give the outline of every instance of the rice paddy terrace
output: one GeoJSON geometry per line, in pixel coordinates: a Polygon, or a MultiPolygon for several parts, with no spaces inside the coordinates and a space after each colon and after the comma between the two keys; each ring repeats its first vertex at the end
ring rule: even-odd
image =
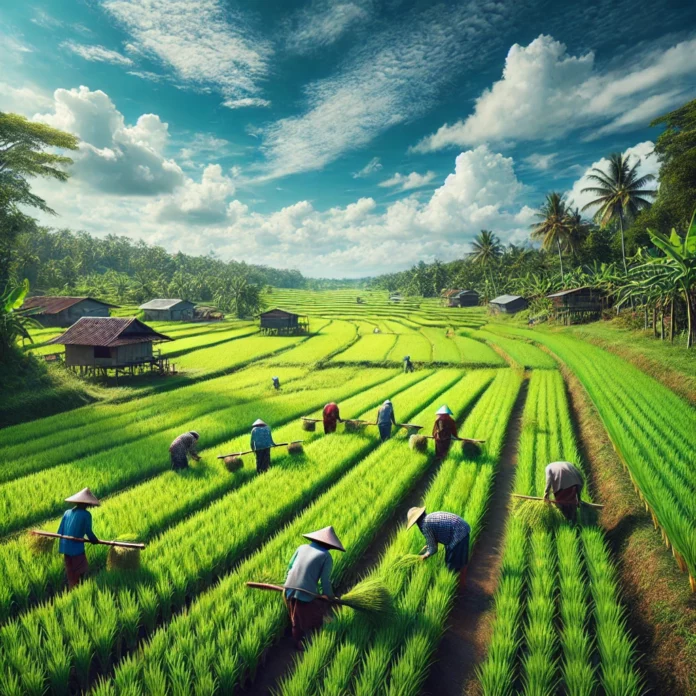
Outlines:
{"type": "MultiPolygon", "coordinates": [[[[309,316],[309,335],[263,336],[254,322],[150,323],[175,340],[162,345],[180,374],[134,384],[128,396],[0,430],[0,694],[189,695],[277,693],[284,696],[462,694],[543,696],[549,694],[629,696],[645,693],[650,678],[629,616],[615,558],[602,527],[588,515],[574,527],[548,506],[512,504],[511,494],[543,495],[546,463],[571,460],[593,481],[597,466],[580,440],[561,366],[575,375],[586,391],[632,483],[687,585],[696,578],[695,410],[659,382],[614,355],[569,336],[491,323],[482,308],[446,309],[434,301],[389,301],[385,293],[321,292],[272,289],[266,303],[309,316]],[[377,623],[345,607],[296,655],[288,650],[286,609],[276,593],[250,592],[246,580],[282,581],[288,561],[305,532],[331,524],[348,551],[334,555],[334,582],[341,594],[366,577],[383,580],[393,597],[395,613],[377,623]],[[426,563],[403,563],[424,544],[417,530],[405,531],[404,509],[422,501],[429,511],[448,510],[464,517],[472,527],[470,575],[485,564],[488,588],[473,624],[483,652],[442,650],[459,617],[457,579],[444,567],[442,552],[426,563]],[[103,501],[93,514],[95,533],[105,540],[127,534],[147,544],[139,570],[109,569],[105,547],[89,547],[90,578],[68,593],[59,554],[34,555],[27,529],[57,529],[66,496],[87,486],[103,501]],[[374,428],[328,435],[303,430],[300,416],[319,416],[325,403],[337,400],[343,417],[372,419],[383,400],[391,397],[398,421],[431,426],[436,408],[447,402],[460,425],[460,436],[486,440],[482,454],[470,457],[454,446],[443,461],[435,461],[433,450],[411,449],[404,429],[382,444],[374,428]],[[250,459],[231,474],[215,455],[248,449],[250,424],[258,417],[271,424],[276,442],[304,439],[302,454],[275,449],[270,471],[258,476],[250,459]],[[201,461],[182,473],[169,470],[168,446],[177,435],[193,428],[199,432],[201,461]],[[405,374],[400,366],[408,354],[417,369],[405,374]],[[280,377],[281,390],[272,388],[272,376],[280,377]]],[[[34,353],[53,353],[54,328],[36,331],[34,353]]]]}

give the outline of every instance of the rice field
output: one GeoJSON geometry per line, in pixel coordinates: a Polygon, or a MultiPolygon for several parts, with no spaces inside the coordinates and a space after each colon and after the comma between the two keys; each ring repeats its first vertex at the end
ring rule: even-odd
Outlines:
{"type": "MultiPolygon", "coordinates": [[[[517,452],[513,490],[522,495],[543,495],[545,464],[567,458],[589,475],[596,463],[582,460],[558,359],[583,382],[635,484],[679,563],[696,576],[693,440],[696,426],[693,409],[631,365],[577,339],[492,323],[482,308],[451,309],[418,297],[391,304],[384,292],[317,292],[271,289],[266,303],[308,315],[311,332],[295,336],[263,336],[254,322],[152,323],[173,340],[161,346],[177,366],[178,376],[157,380],[115,402],[93,404],[0,430],[0,694],[112,696],[257,693],[272,663],[272,693],[287,696],[405,696],[428,692],[427,680],[460,594],[457,576],[445,567],[443,550],[426,562],[413,562],[424,541],[417,529],[405,530],[404,509],[415,504],[460,515],[471,525],[471,567],[489,552],[481,537],[495,515],[506,519],[483,656],[468,666],[477,693],[493,696],[595,695],[638,696],[646,691],[640,651],[629,627],[618,568],[602,528],[588,514],[574,527],[545,504],[492,505],[511,451],[517,452]],[[332,524],[347,550],[334,554],[333,585],[341,595],[365,580],[387,588],[393,609],[379,621],[345,606],[295,654],[287,651],[288,614],[278,594],[248,590],[245,581],[280,582],[303,533],[332,524]],[[69,494],[88,486],[103,504],[93,510],[94,532],[106,540],[124,535],[146,544],[138,569],[113,569],[105,546],[88,546],[90,568],[85,581],[68,592],[62,558],[55,550],[38,556],[26,531],[35,528],[56,531],[69,494]],[[448,404],[463,437],[486,440],[478,456],[455,445],[440,462],[430,441],[425,451],[410,447],[407,429],[394,428],[392,438],[382,443],[374,426],[328,434],[303,429],[301,416],[319,418],[326,402],[337,401],[342,417],[374,422],[379,404],[391,398],[398,423],[419,423],[429,435],[437,407],[448,404]],[[245,455],[242,468],[230,473],[217,455],[248,450],[250,425],[258,417],[270,424],[276,442],[304,440],[299,455],[277,447],[269,471],[257,475],[253,458],[245,455]],[[180,473],[171,470],[167,447],[178,434],[198,430],[200,461],[180,473]],[[406,354],[417,367],[411,374],[402,370],[406,354]]],[[[36,331],[37,345],[56,334],[55,328],[36,331]]]]}

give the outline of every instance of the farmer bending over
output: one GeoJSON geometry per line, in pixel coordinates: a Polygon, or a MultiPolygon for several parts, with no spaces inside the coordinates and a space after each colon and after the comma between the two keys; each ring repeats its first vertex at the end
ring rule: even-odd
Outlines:
{"type": "Polygon", "coordinates": [[[250,447],[255,452],[257,473],[261,473],[269,470],[271,459],[270,448],[275,445],[272,436],[270,427],[261,419],[257,419],[252,426],[250,447]]]}
{"type": "Polygon", "coordinates": [[[391,401],[388,398],[379,409],[377,415],[377,423],[381,439],[385,441],[391,437],[392,424],[396,424],[393,406],[391,401]]]}
{"type": "Polygon", "coordinates": [[[276,390],[280,390],[281,384],[280,386],[280,381],[278,377],[272,377],[272,379],[273,385],[276,390]]]}
{"type": "Polygon", "coordinates": [[[201,460],[196,451],[196,444],[199,438],[199,434],[195,431],[191,431],[178,436],[172,443],[169,448],[172,470],[179,470],[188,468],[188,456],[197,461],[201,460]]]}
{"type": "MultiPolygon", "coordinates": [[[[99,506],[100,502],[91,492],[89,488],[85,488],[78,493],[64,500],[67,502],[74,503],[75,507],[65,512],[57,533],[82,539],[86,536],[92,542],[99,541],[92,529],[92,517],[87,507],[92,506],[99,506]]],[[[88,571],[88,563],[85,551],[84,542],[60,539],[59,546],[59,553],[63,555],[69,590],[74,588],[88,571]]]]}
{"type": "Polygon", "coordinates": [[[455,421],[452,417],[453,414],[447,405],[443,405],[436,413],[437,418],[434,423],[432,434],[435,441],[436,455],[437,459],[443,459],[447,454],[451,445],[452,439],[457,437],[457,426],[455,421]]]}
{"type": "Polygon", "coordinates": [[[344,552],[344,548],[331,526],[304,535],[311,543],[300,546],[295,552],[289,564],[285,584],[285,599],[292,625],[292,636],[298,651],[303,649],[302,640],[308,632],[320,628],[329,607],[328,603],[314,596],[320,594],[326,598],[334,598],[330,576],[333,564],[330,550],[334,549],[344,552]],[[321,583],[321,594],[318,590],[321,583]]]}
{"type": "Polygon", "coordinates": [[[583,486],[583,480],[581,472],[570,462],[559,461],[550,463],[545,469],[546,479],[546,487],[543,499],[549,501],[549,493],[553,490],[555,500],[563,515],[570,521],[574,521],[581,501],[580,497],[583,486]]]}
{"type": "Polygon", "coordinates": [[[421,551],[421,556],[424,560],[437,553],[438,544],[443,544],[445,548],[445,563],[448,569],[459,574],[459,586],[461,591],[465,586],[468,564],[470,529],[469,524],[457,515],[447,512],[436,512],[426,515],[425,507],[412,507],[407,514],[407,530],[416,523],[428,543],[421,551]]]}
{"type": "Polygon", "coordinates": [[[337,404],[333,402],[326,404],[323,410],[323,423],[325,435],[336,431],[337,422],[343,422],[340,417],[339,408],[337,404]]]}
{"type": "Polygon", "coordinates": [[[409,373],[414,371],[414,368],[410,358],[410,356],[405,356],[403,360],[404,362],[404,371],[405,373],[409,373]]]}

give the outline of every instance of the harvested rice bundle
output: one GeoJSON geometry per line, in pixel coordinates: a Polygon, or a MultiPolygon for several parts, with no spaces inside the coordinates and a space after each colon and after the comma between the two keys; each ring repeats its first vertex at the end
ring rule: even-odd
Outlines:
{"type": "Polygon", "coordinates": [[[303,420],[302,423],[302,429],[305,431],[310,432],[314,432],[316,429],[316,423],[315,421],[303,420]]]}
{"type": "Polygon", "coordinates": [[[427,451],[428,443],[427,437],[420,435],[415,434],[410,436],[409,441],[409,445],[411,449],[419,452],[423,452],[427,451]]]}
{"type": "Polygon", "coordinates": [[[365,428],[367,424],[363,422],[359,421],[350,420],[346,420],[344,423],[346,432],[352,432],[350,433],[361,432],[365,428]]]}
{"type": "Polygon", "coordinates": [[[482,448],[480,444],[471,441],[463,440],[461,446],[463,455],[467,458],[473,459],[477,457],[481,454],[482,448]]]}
{"type": "Polygon", "coordinates": [[[534,500],[514,500],[512,510],[512,514],[524,524],[533,529],[552,529],[557,527],[565,522],[565,518],[556,505],[534,500]]]}
{"type": "Polygon", "coordinates": [[[224,458],[224,462],[225,466],[230,473],[237,471],[243,467],[243,461],[241,457],[237,456],[228,456],[224,458]]]}
{"type": "MultiPolygon", "coordinates": [[[[107,559],[107,570],[133,571],[140,569],[140,550],[120,547],[110,547],[107,559]]],[[[132,542],[136,541],[134,535],[122,535],[115,541],[132,542]]]]}
{"type": "Polygon", "coordinates": [[[41,555],[53,553],[55,549],[55,538],[30,533],[29,532],[26,537],[28,546],[33,553],[37,555],[41,555]]]}
{"type": "Polygon", "coordinates": [[[291,442],[287,448],[288,453],[292,455],[296,455],[303,452],[303,446],[301,442],[291,442]]]}
{"type": "Polygon", "coordinates": [[[380,580],[376,578],[368,578],[359,583],[348,592],[340,597],[340,602],[354,609],[366,612],[381,620],[394,612],[394,608],[392,596],[384,583],[380,580]]]}
{"type": "Polygon", "coordinates": [[[392,567],[394,571],[405,570],[413,567],[424,561],[421,555],[415,554],[406,554],[400,557],[393,563],[392,567]]]}

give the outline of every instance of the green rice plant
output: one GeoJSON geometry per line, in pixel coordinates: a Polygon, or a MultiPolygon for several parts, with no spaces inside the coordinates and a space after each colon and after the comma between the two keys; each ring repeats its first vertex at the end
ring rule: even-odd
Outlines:
{"type": "Polygon", "coordinates": [[[356,362],[382,362],[386,360],[389,353],[396,343],[397,336],[390,334],[373,334],[372,332],[363,334],[359,340],[344,351],[340,352],[332,358],[333,362],[345,363],[356,362]]]}
{"type": "Polygon", "coordinates": [[[471,335],[484,341],[489,344],[500,347],[512,360],[514,364],[524,368],[547,369],[554,369],[558,366],[552,357],[535,346],[525,341],[502,336],[493,331],[481,330],[471,333],[471,335]]]}
{"type": "MultiPolygon", "coordinates": [[[[280,683],[280,692],[284,695],[325,693],[324,675],[344,674],[350,679],[338,684],[333,677],[330,693],[352,693],[364,695],[379,693],[414,693],[422,682],[430,657],[445,623],[448,610],[455,592],[456,578],[442,566],[441,558],[425,563],[412,559],[423,543],[416,533],[402,528],[387,548],[378,566],[371,575],[382,579],[395,597],[397,616],[377,628],[357,618],[340,614],[331,626],[331,635],[335,649],[342,654],[346,645],[360,646],[360,651],[345,650],[345,654],[358,656],[353,665],[334,666],[336,660],[329,651],[321,650],[321,660],[315,657],[313,641],[296,663],[292,673],[280,683]],[[306,667],[307,659],[315,666],[311,670],[306,667]],[[365,640],[370,642],[364,650],[365,640]]],[[[481,512],[490,494],[495,464],[499,458],[507,422],[521,382],[520,376],[509,371],[502,371],[474,407],[462,430],[465,436],[488,439],[486,452],[480,461],[462,460],[459,452],[453,447],[425,496],[425,507],[430,510],[447,509],[464,516],[472,524],[472,546],[480,530],[481,512]],[[480,478],[488,483],[488,488],[475,486],[480,478]]]]}
{"type": "Polygon", "coordinates": [[[428,327],[424,327],[420,330],[432,344],[432,359],[434,362],[449,363],[460,363],[462,359],[461,354],[457,345],[453,339],[447,335],[447,330],[440,328],[428,327]]]}
{"type": "Polygon", "coordinates": [[[405,356],[409,355],[413,362],[430,362],[432,359],[432,347],[429,341],[425,336],[414,333],[397,335],[397,340],[387,356],[387,359],[394,362],[401,362],[405,356]]]}
{"type": "Polygon", "coordinates": [[[460,362],[466,365],[477,366],[501,366],[505,365],[505,361],[488,346],[483,342],[463,336],[457,335],[451,337],[459,350],[461,357],[460,362]]]}
{"type": "Polygon", "coordinates": [[[254,326],[247,326],[240,328],[236,328],[225,331],[211,331],[181,338],[171,337],[176,339],[174,341],[162,343],[159,349],[162,355],[169,356],[172,360],[181,356],[191,351],[214,346],[241,338],[251,336],[258,333],[258,327],[254,326]]]}
{"type": "Polygon", "coordinates": [[[350,344],[356,337],[356,327],[350,322],[338,320],[333,320],[328,325],[321,329],[317,335],[313,335],[307,342],[301,344],[270,359],[268,364],[277,365],[287,365],[292,364],[315,363],[326,359],[350,344]]]}
{"type": "MultiPolygon", "coordinates": [[[[18,635],[24,650],[38,665],[43,649],[40,627],[48,616],[56,616],[66,629],[63,638],[68,646],[87,636],[101,669],[108,669],[123,631],[118,621],[123,589],[138,588],[138,602],[142,596],[142,586],[149,585],[158,594],[158,612],[165,622],[193,596],[210,587],[263,539],[279,528],[323,490],[330,486],[358,460],[378,444],[374,438],[356,435],[319,438],[307,448],[305,464],[283,465],[291,457],[280,458],[270,470],[174,527],[149,545],[139,574],[103,574],[81,585],[68,594],[55,597],[51,603],[37,607],[23,615],[21,622],[12,621],[0,630],[0,656],[15,643],[4,643],[3,636],[18,635]],[[115,630],[97,630],[105,616],[116,617],[115,630]],[[259,509],[258,500],[266,503],[259,509]]],[[[395,399],[395,404],[410,416],[425,402],[435,399],[460,376],[456,371],[438,373],[420,381],[395,399]]],[[[359,500],[379,488],[374,477],[363,472],[359,475],[350,473],[351,483],[340,483],[338,501],[347,496],[346,489],[359,500]]],[[[412,457],[413,467],[404,469],[403,476],[384,489],[384,496],[403,486],[427,464],[428,457],[412,457]]],[[[376,461],[392,468],[395,462],[380,449],[362,469],[379,471],[376,461]]],[[[262,562],[251,575],[277,577],[281,570],[265,566],[267,555],[257,556],[262,562]]],[[[239,649],[255,655],[258,633],[252,630],[239,649]]],[[[408,447],[404,437],[390,441],[389,448],[408,447]]],[[[361,506],[354,504],[348,508],[352,519],[360,515],[361,506]]],[[[251,630],[253,621],[250,614],[244,620],[251,630]]]]}

